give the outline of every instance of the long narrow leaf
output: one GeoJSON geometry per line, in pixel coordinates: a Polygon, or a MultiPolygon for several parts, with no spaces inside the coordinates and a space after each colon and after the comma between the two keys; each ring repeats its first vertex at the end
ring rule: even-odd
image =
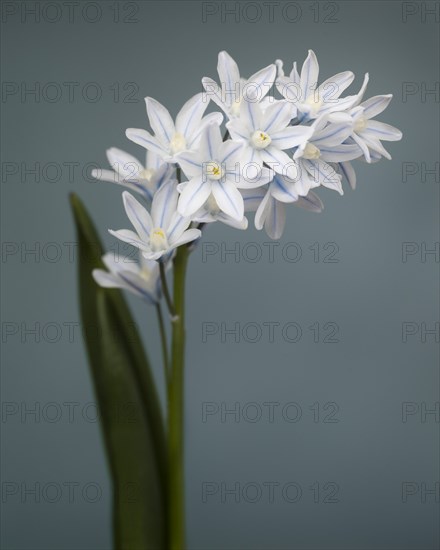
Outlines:
{"type": "Polygon", "coordinates": [[[151,370],[137,330],[124,299],[120,291],[98,288],[91,275],[92,269],[102,267],[102,247],[95,229],[83,205],[77,196],[71,195],[71,203],[77,230],[79,249],[79,296],[87,350],[95,389],[101,412],[102,425],[114,488],[114,511],[115,545],[118,550],[158,550],[165,547],[166,454],[163,420],[151,370]]]}

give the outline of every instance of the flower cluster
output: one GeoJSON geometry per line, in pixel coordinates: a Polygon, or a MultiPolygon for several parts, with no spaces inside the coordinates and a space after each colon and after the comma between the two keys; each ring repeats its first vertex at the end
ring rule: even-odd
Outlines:
{"type": "Polygon", "coordinates": [[[319,213],[323,203],[314,192],[320,185],[343,194],[342,182],[346,180],[352,189],[357,183],[352,161],[358,159],[371,163],[390,156],[381,142],[401,140],[402,132],[387,124],[374,120],[389,104],[392,95],[379,95],[363,100],[369,78],[367,73],[358,94],[341,96],[354,80],[354,74],[347,70],[319,83],[319,63],[311,50],[299,73],[296,62],[287,76],[280,59],[246,79],[241,77],[237,64],[228,53],[223,51],[218,58],[219,83],[208,77],[202,79],[203,90],[184,104],[174,120],[167,109],[155,99],[146,97],[146,108],[151,130],[130,128],[126,132],[127,138],[147,150],[145,166],[134,157],[116,148],[108,149],[107,156],[113,170],[94,171],[95,178],[116,183],[137,193],[144,203],[139,202],[126,190],[123,194],[124,207],[134,230],[109,231],[117,238],[138,248],[142,259],[139,266],[128,267],[121,258],[103,258],[110,272],[94,271],[95,279],[100,285],[127,288],[155,303],[160,297],[158,262],[168,263],[177,247],[198,239],[203,225],[218,221],[239,229],[247,229],[246,212],[255,212],[254,222],[257,229],[264,228],[271,239],[280,239],[284,229],[286,204],[293,204],[319,213]],[[220,108],[222,112],[204,113],[211,104],[220,108]]]}

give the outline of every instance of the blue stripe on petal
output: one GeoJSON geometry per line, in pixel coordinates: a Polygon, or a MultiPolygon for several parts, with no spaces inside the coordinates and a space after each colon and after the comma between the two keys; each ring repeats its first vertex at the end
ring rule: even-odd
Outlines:
{"type": "Polygon", "coordinates": [[[212,145],[210,133],[210,129],[208,126],[208,132],[207,130],[206,135],[208,151],[210,158],[209,160],[214,160],[213,157],[212,145]]]}
{"type": "Polygon", "coordinates": [[[282,178],[278,176],[275,176],[273,180],[273,183],[281,189],[284,193],[293,198],[296,200],[297,199],[297,195],[292,194],[288,189],[283,182],[282,178]]]}
{"type": "Polygon", "coordinates": [[[252,129],[256,130],[255,125],[255,121],[254,119],[250,101],[245,100],[247,104],[247,110],[251,121],[252,127],[252,129]]]}
{"type": "Polygon", "coordinates": [[[288,104],[284,103],[278,110],[273,110],[275,111],[273,116],[269,123],[265,125],[264,131],[268,133],[269,133],[270,130],[272,126],[276,121],[282,114],[285,109],[288,108],[290,109],[290,106],[288,104]]]}
{"type": "Polygon", "coordinates": [[[131,203],[131,201],[127,200],[129,201],[126,201],[127,208],[129,209],[130,213],[136,220],[143,229],[148,236],[149,236],[149,228],[146,227],[143,220],[139,217],[137,212],[133,207],[131,203]]]}
{"type": "Polygon", "coordinates": [[[222,163],[224,163],[234,154],[240,149],[244,146],[240,143],[233,149],[222,159],[222,163]]]}
{"type": "Polygon", "coordinates": [[[316,143],[327,139],[339,134],[340,133],[348,131],[346,130],[348,129],[344,126],[345,127],[340,127],[333,131],[332,133],[324,135],[322,138],[318,137],[311,141],[316,143]]]}
{"type": "Polygon", "coordinates": [[[125,283],[134,289],[142,295],[148,302],[153,304],[157,302],[156,301],[151,294],[128,279],[122,274],[124,273],[119,272],[118,275],[125,283]]]}
{"type": "Polygon", "coordinates": [[[228,201],[233,208],[236,213],[239,214],[239,211],[235,203],[226,190],[224,186],[220,183],[219,186],[220,190],[221,189],[228,200],[228,201]]]}
{"type": "Polygon", "coordinates": [[[160,222],[159,227],[163,227],[164,218],[167,210],[167,204],[169,201],[170,195],[171,197],[174,192],[174,185],[169,185],[166,196],[166,200],[164,202],[162,210],[160,217],[160,222]]]}
{"type": "Polygon", "coordinates": [[[171,141],[171,137],[168,133],[160,117],[160,115],[159,117],[155,111],[154,114],[154,115],[157,121],[160,125],[168,141],[171,141]]]}
{"type": "Polygon", "coordinates": [[[187,123],[184,131],[183,132],[184,135],[186,136],[188,130],[189,124],[190,124],[195,112],[197,111],[199,102],[200,101],[196,101],[194,106],[188,118],[188,122],[187,123]]]}
{"type": "MultiPolygon", "coordinates": [[[[183,162],[185,162],[200,169],[202,169],[202,167],[200,163],[194,161],[184,157],[181,158],[185,161],[183,162]]],[[[177,163],[178,161],[179,160],[177,156],[177,163]]]]}
{"type": "Polygon", "coordinates": [[[182,223],[183,217],[179,216],[181,217],[176,217],[176,220],[174,224],[171,229],[169,229],[167,237],[168,237],[168,240],[172,240],[171,239],[174,233],[181,223],[182,223]]]}

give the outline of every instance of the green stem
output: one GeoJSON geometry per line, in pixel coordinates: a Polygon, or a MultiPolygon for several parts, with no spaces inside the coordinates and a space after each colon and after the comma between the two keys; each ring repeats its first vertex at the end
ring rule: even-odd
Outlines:
{"type": "Polygon", "coordinates": [[[172,347],[171,368],[169,388],[168,419],[168,433],[169,437],[168,446],[168,466],[169,470],[168,479],[169,484],[168,507],[168,519],[170,550],[184,550],[185,546],[184,484],[184,435],[183,430],[184,394],[185,321],[184,317],[185,295],[185,277],[189,251],[187,246],[180,246],[174,261],[174,302],[177,318],[172,325],[172,347]]]}
{"type": "Polygon", "coordinates": [[[156,302],[156,309],[159,327],[160,333],[161,342],[164,367],[165,378],[168,385],[169,377],[169,363],[168,352],[167,339],[162,310],[160,302],[156,302]]]}
{"type": "Polygon", "coordinates": [[[171,298],[168,287],[165,271],[165,262],[159,262],[160,274],[162,289],[168,309],[173,321],[176,316],[176,312],[175,307],[171,298]]]}

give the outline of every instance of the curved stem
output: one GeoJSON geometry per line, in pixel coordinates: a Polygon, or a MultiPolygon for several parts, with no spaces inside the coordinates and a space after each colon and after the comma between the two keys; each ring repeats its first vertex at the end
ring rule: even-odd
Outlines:
{"type": "Polygon", "coordinates": [[[168,352],[167,339],[165,327],[162,310],[160,302],[156,302],[156,309],[159,327],[162,349],[165,377],[168,386],[169,380],[169,363],[168,352]]]}
{"type": "Polygon", "coordinates": [[[159,262],[160,274],[162,289],[168,309],[173,321],[176,316],[176,311],[171,298],[168,287],[165,271],[165,262],[159,262]]]}
{"type": "Polygon", "coordinates": [[[168,444],[169,492],[168,499],[169,513],[168,520],[169,530],[170,550],[185,550],[184,481],[184,436],[183,432],[184,402],[184,366],[185,344],[185,321],[184,317],[185,297],[185,283],[186,269],[189,251],[187,246],[183,246],[178,249],[174,262],[174,301],[177,318],[173,324],[171,368],[169,388],[168,417],[168,431],[169,439],[168,444]]]}

